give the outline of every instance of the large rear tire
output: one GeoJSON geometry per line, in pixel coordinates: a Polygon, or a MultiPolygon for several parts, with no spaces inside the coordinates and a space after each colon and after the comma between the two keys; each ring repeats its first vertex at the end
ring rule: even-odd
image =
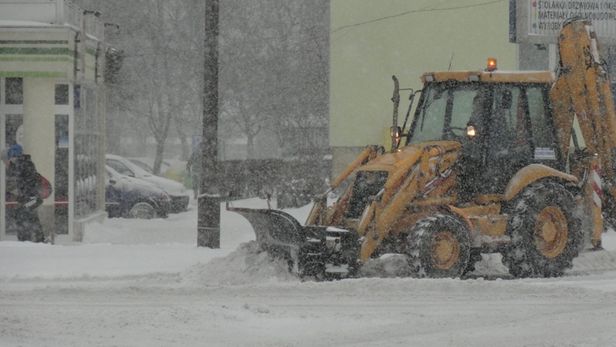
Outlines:
{"type": "Polygon", "coordinates": [[[511,243],[503,251],[502,261],[508,267],[511,274],[516,277],[553,277],[562,275],[564,270],[572,266],[572,261],[578,254],[583,241],[580,219],[575,214],[575,199],[572,193],[566,189],[564,185],[549,181],[544,181],[533,184],[525,189],[513,204],[507,231],[511,239],[511,243]]]}
{"type": "Polygon", "coordinates": [[[450,215],[438,214],[433,217],[429,217],[418,221],[410,231],[407,240],[407,254],[412,274],[418,277],[443,278],[457,278],[463,275],[469,264],[471,249],[469,232],[465,224],[455,217],[450,215]]]}

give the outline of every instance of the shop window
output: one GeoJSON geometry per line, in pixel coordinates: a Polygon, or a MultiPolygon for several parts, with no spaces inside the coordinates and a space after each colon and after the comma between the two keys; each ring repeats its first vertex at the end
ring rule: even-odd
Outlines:
{"type": "Polygon", "coordinates": [[[79,85],[75,85],[73,89],[74,93],[74,97],[73,101],[74,103],[74,107],[76,111],[80,109],[81,107],[81,88],[79,85]]]}
{"type": "Polygon", "coordinates": [[[23,104],[23,78],[5,78],[5,103],[11,105],[18,105],[23,104]]]}
{"type": "Polygon", "coordinates": [[[6,118],[5,127],[5,147],[18,143],[21,144],[23,139],[23,126],[22,128],[23,120],[23,115],[19,114],[7,114],[5,120],[6,118]]]}
{"type": "MultiPolygon", "coordinates": [[[[16,188],[16,182],[8,176],[5,176],[6,195],[4,197],[6,205],[6,213],[4,222],[6,233],[9,234],[16,234],[16,209],[14,208],[16,205],[14,191],[16,188]]],[[[19,114],[7,114],[5,117],[4,132],[5,143],[3,147],[5,148],[15,143],[19,143],[22,136],[23,115],[19,114]]]]}
{"type": "Polygon", "coordinates": [[[55,104],[58,105],[68,105],[69,103],[69,85],[67,84],[56,84],[55,89],[55,104]]]}

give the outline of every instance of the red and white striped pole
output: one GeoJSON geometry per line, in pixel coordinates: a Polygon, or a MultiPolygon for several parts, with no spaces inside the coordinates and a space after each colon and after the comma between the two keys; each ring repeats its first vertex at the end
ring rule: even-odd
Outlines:
{"type": "Polygon", "coordinates": [[[592,193],[592,198],[593,202],[598,208],[602,208],[603,193],[602,184],[602,180],[600,174],[600,169],[598,164],[595,160],[591,165],[590,177],[589,177],[592,190],[591,195],[592,193]]]}
{"type": "Polygon", "coordinates": [[[590,196],[589,208],[590,208],[593,221],[593,227],[591,239],[591,243],[594,250],[602,249],[601,239],[604,228],[603,224],[602,207],[602,202],[604,193],[602,186],[601,169],[598,158],[596,155],[592,160],[590,166],[590,171],[588,181],[589,188],[587,192],[590,196]]]}

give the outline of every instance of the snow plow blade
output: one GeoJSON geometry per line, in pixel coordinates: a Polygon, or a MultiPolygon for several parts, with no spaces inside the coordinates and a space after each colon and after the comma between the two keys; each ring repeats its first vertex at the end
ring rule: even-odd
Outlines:
{"type": "Polygon", "coordinates": [[[240,214],[249,221],[256,235],[256,240],[260,248],[266,251],[273,257],[287,260],[291,271],[301,277],[312,277],[319,280],[349,277],[355,273],[357,256],[359,251],[357,233],[341,229],[331,228],[323,226],[302,226],[294,217],[283,211],[268,209],[239,208],[227,206],[226,209],[240,214]]]}
{"type": "Polygon", "coordinates": [[[260,247],[265,250],[273,256],[286,259],[290,261],[297,262],[300,249],[306,238],[304,234],[303,228],[295,218],[284,212],[276,210],[227,207],[227,210],[238,213],[248,220],[253,228],[256,235],[256,240],[260,247]]]}

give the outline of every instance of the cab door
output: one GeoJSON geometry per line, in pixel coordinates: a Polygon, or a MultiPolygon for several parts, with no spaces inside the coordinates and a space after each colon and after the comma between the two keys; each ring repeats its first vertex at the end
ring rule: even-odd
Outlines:
{"type": "Polygon", "coordinates": [[[565,160],[556,143],[555,128],[550,112],[548,91],[546,87],[539,85],[532,85],[525,88],[525,104],[527,108],[531,144],[533,152],[532,158],[532,162],[546,165],[562,171],[565,169],[565,160]]]}
{"type": "Polygon", "coordinates": [[[508,183],[517,171],[530,164],[533,159],[533,143],[530,129],[531,125],[528,115],[528,100],[525,89],[522,85],[506,84],[495,86],[487,122],[487,132],[485,168],[484,178],[485,186],[482,192],[490,194],[503,194],[508,183]]]}

